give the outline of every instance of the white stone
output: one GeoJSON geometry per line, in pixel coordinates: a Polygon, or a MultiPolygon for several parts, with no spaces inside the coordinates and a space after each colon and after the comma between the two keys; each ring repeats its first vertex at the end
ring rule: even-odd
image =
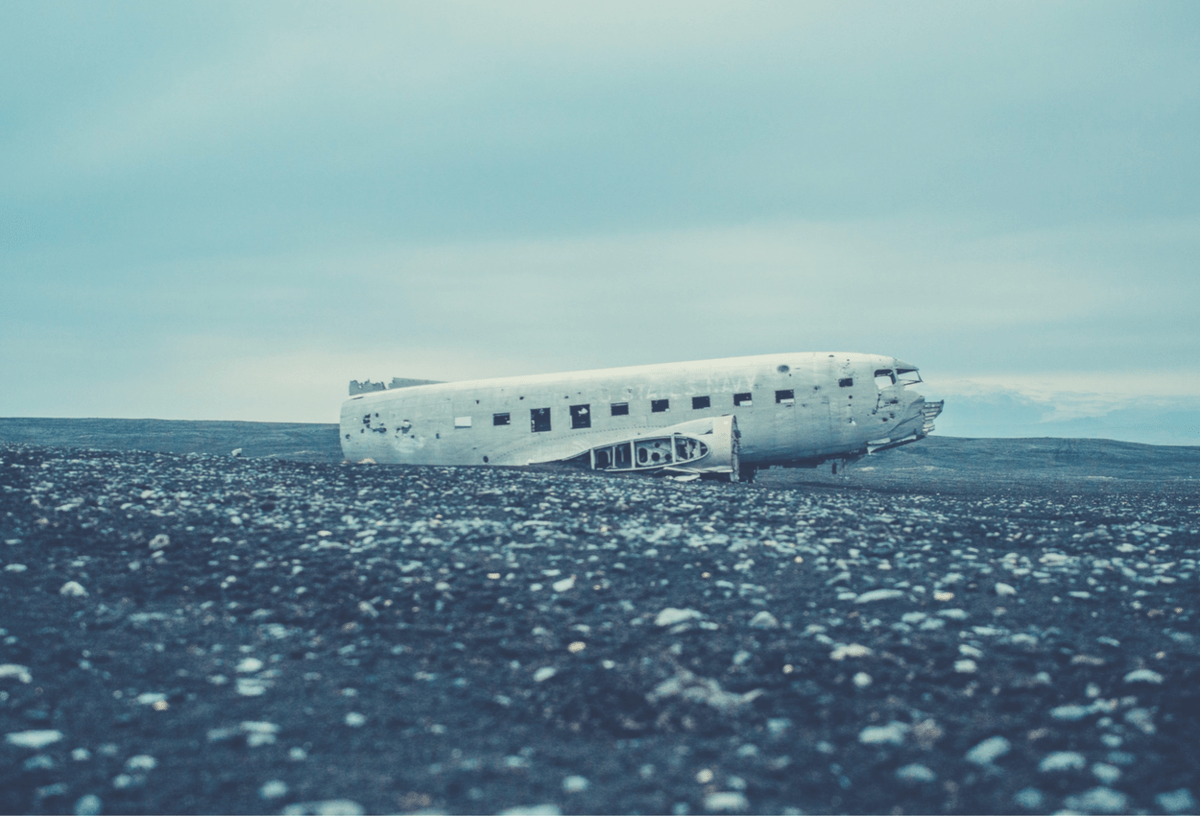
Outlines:
{"type": "Polygon", "coordinates": [[[858,738],[860,743],[871,745],[903,745],[910,727],[895,720],[884,726],[870,726],[863,729],[860,733],[858,738]]]}
{"type": "Polygon", "coordinates": [[[571,793],[581,792],[587,789],[589,785],[588,781],[585,777],[578,775],[571,775],[564,778],[562,785],[564,792],[571,793]]]}
{"type": "Polygon", "coordinates": [[[252,678],[238,678],[236,682],[236,690],[239,695],[244,696],[260,696],[266,693],[266,684],[260,680],[252,678]]]}
{"type": "Polygon", "coordinates": [[[86,597],[88,594],[87,590],[80,584],[74,581],[68,581],[62,585],[59,591],[61,596],[70,597],[86,597]]]}
{"type": "Polygon", "coordinates": [[[1049,753],[1039,764],[1038,770],[1044,773],[1082,770],[1087,765],[1085,757],[1077,752],[1067,751],[1049,753]]]}
{"type": "Polygon", "coordinates": [[[861,604],[894,599],[904,597],[903,591],[892,589],[877,589],[857,595],[854,601],[857,604],[861,604]]]}
{"type": "Polygon", "coordinates": [[[1097,787],[1080,794],[1069,796],[1065,799],[1066,808],[1080,812],[1096,814],[1113,814],[1126,812],[1128,808],[1128,798],[1126,794],[1104,787],[1097,787]]]}
{"type": "Polygon", "coordinates": [[[966,659],[955,661],[954,667],[956,672],[961,673],[973,673],[977,671],[977,665],[974,660],[966,659]]]}
{"type": "Polygon", "coordinates": [[[252,673],[257,672],[263,668],[264,664],[261,660],[251,657],[247,657],[240,661],[235,670],[240,673],[252,673]]]}
{"type": "Polygon", "coordinates": [[[497,816],[561,816],[561,810],[556,804],[542,804],[538,805],[519,806],[501,811],[497,816]]]}
{"type": "Polygon", "coordinates": [[[1006,583],[1001,582],[997,582],[994,587],[995,594],[1000,597],[1011,596],[1017,594],[1017,590],[1012,586],[1006,583]]]}
{"type": "Polygon", "coordinates": [[[285,816],[363,816],[364,811],[361,805],[351,800],[343,799],[295,803],[287,806],[280,812],[285,816]]]}
{"type": "Polygon", "coordinates": [[[535,682],[541,683],[553,677],[558,673],[556,668],[547,666],[539,669],[534,673],[533,678],[535,682]]]}
{"type": "Polygon", "coordinates": [[[146,692],[139,695],[136,700],[139,704],[146,705],[153,705],[153,704],[166,701],[167,695],[163,693],[150,692],[146,692]]]}
{"type": "Polygon", "coordinates": [[[27,570],[27,566],[23,564],[9,564],[5,566],[5,571],[19,573],[23,572],[27,570]]]}
{"type": "Polygon", "coordinates": [[[831,652],[830,657],[834,660],[839,661],[849,657],[853,658],[870,656],[874,653],[870,648],[857,644],[850,644],[846,645],[838,645],[831,652]]]}
{"type": "Polygon", "coordinates": [[[935,781],[937,777],[933,771],[924,765],[914,763],[899,768],[895,773],[896,778],[903,782],[910,783],[923,783],[935,781]]]}
{"type": "Polygon", "coordinates": [[[1050,716],[1056,720],[1066,722],[1074,722],[1082,719],[1091,713],[1091,708],[1075,704],[1069,704],[1054,708],[1050,712],[1050,716]]]}
{"type": "Polygon", "coordinates": [[[244,733],[267,734],[277,734],[280,728],[277,724],[265,721],[242,721],[239,725],[239,729],[244,733]]]}
{"type": "Polygon", "coordinates": [[[864,672],[857,672],[852,679],[854,685],[858,688],[864,688],[868,687],[872,684],[873,680],[871,676],[864,672]]]}
{"type": "Polygon", "coordinates": [[[252,748],[276,743],[279,726],[273,723],[261,721],[242,721],[239,726],[240,730],[246,737],[247,746],[252,748]]]}
{"type": "Polygon", "coordinates": [[[149,543],[149,549],[153,551],[160,550],[170,545],[170,540],[168,535],[164,533],[160,533],[153,537],[149,543]]]}
{"type": "Polygon", "coordinates": [[[141,754],[129,758],[125,764],[126,769],[130,771],[145,771],[154,769],[157,765],[157,761],[155,757],[149,755],[141,754]]]}
{"type": "Polygon", "coordinates": [[[362,726],[366,723],[367,719],[363,714],[356,712],[350,712],[345,715],[344,721],[347,726],[356,728],[362,726]]]}
{"type": "Polygon", "coordinates": [[[699,677],[687,670],[681,668],[670,678],[658,684],[645,698],[653,705],[662,699],[678,696],[693,702],[705,704],[723,713],[732,713],[756,699],[765,692],[760,688],[741,694],[725,691],[715,679],[699,677]]]}
{"type": "Polygon", "coordinates": [[[99,797],[93,794],[86,794],[78,799],[74,805],[73,812],[75,816],[99,816],[102,812],[102,802],[99,797]]]}
{"type": "Polygon", "coordinates": [[[1165,812],[1173,814],[1188,813],[1194,813],[1198,811],[1195,799],[1189,790],[1184,787],[1175,791],[1161,793],[1155,797],[1155,801],[1165,812]]]}
{"type": "Polygon", "coordinates": [[[260,797],[267,800],[279,798],[287,794],[288,789],[287,784],[280,780],[270,780],[261,786],[259,792],[260,797]]]}
{"type": "Polygon", "coordinates": [[[655,625],[661,627],[670,626],[687,621],[697,619],[703,618],[704,614],[692,609],[681,609],[669,607],[659,612],[655,620],[655,625]]]}
{"type": "Polygon", "coordinates": [[[30,683],[32,678],[28,667],[17,664],[4,664],[0,666],[0,679],[14,678],[25,684],[30,683]]]}
{"type": "Polygon", "coordinates": [[[1144,733],[1150,735],[1156,733],[1156,726],[1153,720],[1153,712],[1145,708],[1135,708],[1126,712],[1124,716],[1124,720],[1144,733]]]}
{"type": "Polygon", "coordinates": [[[1128,673],[1124,677],[1124,682],[1129,683],[1134,683],[1141,682],[1155,684],[1162,684],[1163,680],[1162,675],[1149,669],[1140,669],[1128,673]]]}
{"type": "Polygon", "coordinates": [[[1122,771],[1117,766],[1104,763],[1094,763],[1091,768],[1091,772],[1099,781],[1105,785],[1110,785],[1116,782],[1122,776],[1122,771]]]}
{"type": "Polygon", "coordinates": [[[62,739],[63,735],[61,731],[55,730],[31,730],[6,734],[5,740],[9,745],[37,750],[62,739]]]}
{"type": "Polygon", "coordinates": [[[968,751],[965,756],[968,762],[981,766],[989,765],[999,758],[1009,753],[1011,749],[1011,743],[1005,738],[1001,736],[994,736],[981,742],[968,751]]]}
{"type": "Polygon", "coordinates": [[[763,629],[775,629],[780,627],[778,621],[769,611],[763,610],[755,615],[749,622],[750,628],[763,629]]]}
{"type": "Polygon", "coordinates": [[[1028,787],[1017,792],[1013,797],[1013,801],[1019,806],[1027,810],[1041,810],[1044,800],[1044,795],[1038,788],[1028,787]]]}
{"type": "Polygon", "coordinates": [[[552,585],[553,590],[557,593],[564,593],[574,588],[576,581],[575,575],[571,577],[555,582],[552,585]]]}
{"type": "Polygon", "coordinates": [[[711,812],[741,812],[749,809],[749,803],[744,793],[733,791],[735,792],[716,792],[706,795],[704,803],[705,809],[711,812]]]}

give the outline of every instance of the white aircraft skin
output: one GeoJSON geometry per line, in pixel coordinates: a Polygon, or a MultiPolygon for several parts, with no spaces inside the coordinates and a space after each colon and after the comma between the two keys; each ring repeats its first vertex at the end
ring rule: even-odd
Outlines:
{"type": "Polygon", "coordinates": [[[627,461],[627,469],[656,469],[679,473],[753,476],[753,470],[774,466],[812,466],[828,460],[851,460],[877,450],[918,440],[928,434],[942,403],[928,403],[910,387],[921,381],[916,367],[892,357],[860,353],[787,353],[400,387],[352,396],[341,405],[340,440],[347,460],[420,465],[523,465],[576,459],[586,466],[614,470],[611,446],[652,437],[661,441],[652,464],[634,447],[646,468],[627,461]],[[672,440],[704,443],[671,460],[672,440]]]}

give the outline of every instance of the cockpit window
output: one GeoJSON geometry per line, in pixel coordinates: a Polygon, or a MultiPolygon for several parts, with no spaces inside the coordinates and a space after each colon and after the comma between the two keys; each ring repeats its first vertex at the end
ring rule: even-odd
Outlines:
{"type": "Polygon", "coordinates": [[[874,374],[875,383],[879,389],[887,388],[895,384],[896,380],[895,374],[890,370],[876,370],[874,374]]]}
{"type": "Polygon", "coordinates": [[[907,386],[923,382],[917,370],[918,369],[896,369],[897,381],[902,385],[907,386]]]}

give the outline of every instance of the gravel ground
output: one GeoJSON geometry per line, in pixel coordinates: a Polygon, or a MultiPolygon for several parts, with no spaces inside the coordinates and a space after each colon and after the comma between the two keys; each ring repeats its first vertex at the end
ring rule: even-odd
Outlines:
{"type": "Polygon", "coordinates": [[[1200,485],[1186,478],[1163,490],[1111,482],[1101,491],[966,479],[934,492],[915,473],[900,486],[682,483],[551,470],[380,467],[8,445],[0,446],[0,806],[4,812],[119,812],[790,813],[1196,812],[1200,795],[1200,630],[1197,603],[1200,485]]]}

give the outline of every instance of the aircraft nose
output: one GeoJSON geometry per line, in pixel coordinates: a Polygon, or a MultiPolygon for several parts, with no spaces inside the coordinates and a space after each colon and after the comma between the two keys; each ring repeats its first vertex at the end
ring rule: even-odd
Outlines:
{"type": "Polygon", "coordinates": [[[932,421],[926,422],[926,402],[923,396],[915,393],[909,392],[899,421],[893,431],[893,439],[913,434],[923,435],[928,432],[924,429],[927,423],[932,430],[932,421]]]}

